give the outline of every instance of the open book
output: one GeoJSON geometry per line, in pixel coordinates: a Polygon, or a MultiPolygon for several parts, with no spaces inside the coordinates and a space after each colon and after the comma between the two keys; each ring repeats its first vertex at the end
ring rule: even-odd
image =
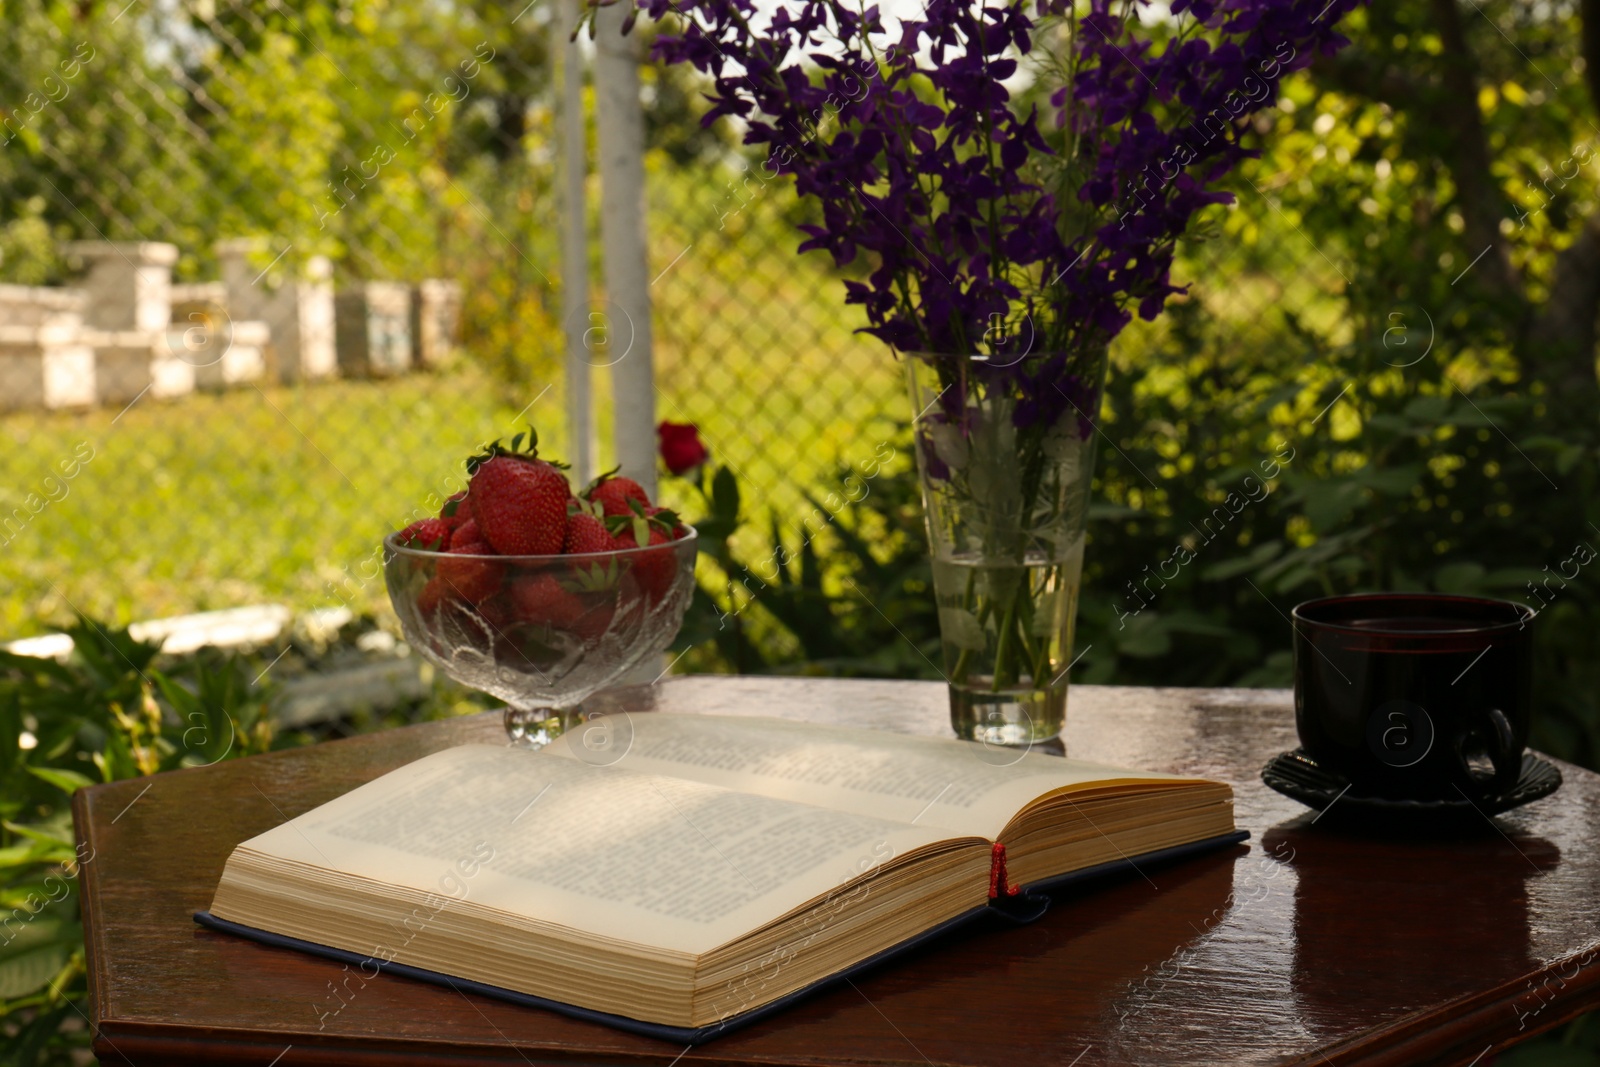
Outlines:
{"type": "Polygon", "coordinates": [[[591,723],[539,752],[472,744],[429,755],[239,845],[227,860],[206,924],[408,974],[555,1006],[681,1040],[700,1040],[740,1018],[1033,886],[1073,873],[1188,845],[1235,841],[1231,790],[1225,783],[1123,770],[1037,753],[1020,754],[963,742],[769,719],[649,713],[591,723]]]}

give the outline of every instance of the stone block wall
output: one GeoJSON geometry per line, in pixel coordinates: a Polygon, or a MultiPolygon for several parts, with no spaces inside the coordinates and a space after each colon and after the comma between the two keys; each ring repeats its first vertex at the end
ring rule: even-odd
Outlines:
{"type": "Polygon", "coordinates": [[[413,289],[412,335],[414,339],[417,362],[423,367],[436,367],[446,362],[453,354],[459,339],[463,294],[459,282],[441,279],[425,279],[413,289]]]}
{"type": "Polygon", "coordinates": [[[86,294],[84,321],[88,326],[109,330],[164,331],[171,320],[171,271],[178,258],[177,246],[158,242],[115,242],[81,241],[64,244],[63,251],[69,260],[80,262],[85,270],[81,285],[86,294]]]}
{"type": "Polygon", "coordinates": [[[415,284],[367,280],[335,293],[331,262],[314,256],[294,273],[277,266],[271,247],[256,239],[237,239],[218,243],[220,281],[174,284],[171,277],[179,249],[161,242],[71,242],[61,250],[82,276],[73,288],[0,285],[0,411],[130,404],[141,396],[178,397],[199,388],[218,389],[271,380],[289,383],[335,376],[384,377],[448,363],[459,341],[463,296],[459,283],[436,278],[415,284]]]}
{"type": "Polygon", "coordinates": [[[411,288],[403,283],[368,281],[341,292],[336,296],[336,332],[339,366],[345,374],[360,377],[380,377],[402,373],[411,368],[413,357],[411,326],[411,288]]]}
{"type": "Polygon", "coordinates": [[[74,325],[56,323],[42,326],[0,325],[0,410],[53,409],[87,407],[96,403],[96,366],[94,350],[81,339],[82,329],[74,325]]]}

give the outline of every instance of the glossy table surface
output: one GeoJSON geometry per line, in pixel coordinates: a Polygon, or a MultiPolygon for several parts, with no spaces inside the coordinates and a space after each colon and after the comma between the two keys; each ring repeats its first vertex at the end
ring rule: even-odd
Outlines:
{"type": "MultiPolygon", "coordinates": [[[[1144,689],[1075,686],[1063,739],[1070,755],[1119,765],[1216,777],[1235,786],[1237,822],[1253,840],[1232,850],[1103,882],[1063,898],[1033,926],[960,932],[746,1029],[691,1050],[564,1017],[389,976],[368,979],[352,968],[198,929],[189,916],[206,906],[233,845],[406,762],[453,743],[503,740],[497,716],[475,716],[86,789],[75,796],[76,829],[89,857],[81,871],[97,1054],[107,1063],[383,1064],[1054,1064],[1467,1064],[1600,1003],[1600,776],[1566,765],[1560,792],[1451,840],[1372,839],[1341,830],[1260,784],[1259,768],[1295,742],[1290,695],[1284,691],[1144,689]]],[[[772,715],[919,733],[948,734],[942,683],[697,676],[605,697],[612,708],[772,715]]]]}

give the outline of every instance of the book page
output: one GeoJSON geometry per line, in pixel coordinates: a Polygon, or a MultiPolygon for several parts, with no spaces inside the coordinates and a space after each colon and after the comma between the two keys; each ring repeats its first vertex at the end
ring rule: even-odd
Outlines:
{"type": "MultiPolygon", "coordinates": [[[[522,750],[475,745],[433,753],[244,843],[243,849],[429,893],[452,906],[464,901],[612,939],[695,955],[721,945],[900,857],[951,836],[937,827],[914,828],[864,814],[851,814],[674,778],[660,778],[623,767],[597,767],[522,750]]],[[[987,886],[974,886],[976,904],[987,886]]]]}
{"type": "Polygon", "coordinates": [[[684,778],[777,799],[795,800],[848,813],[868,813],[879,818],[995,840],[1014,815],[1035,798],[1059,787],[1109,782],[1185,783],[1196,780],[1163,773],[1130,771],[1039,753],[986,747],[976,743],[758,717],[642,713],[597,719],[572,731],[551,746],[549,753],[588,763],[604,763],[646,774],[684,778]]]}

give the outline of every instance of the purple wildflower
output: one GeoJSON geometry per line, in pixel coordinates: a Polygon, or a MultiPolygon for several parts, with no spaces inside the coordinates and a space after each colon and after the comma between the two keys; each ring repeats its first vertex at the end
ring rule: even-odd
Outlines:
{"type": "MultiPolygon", "coordinates": [[[[691,65],[711,78],[707,124],[731,115],[746,123],[745,143],[768,146],[767,172],[793,176],[797,192],[820,205],[820,224],[804,225],[800,250],[826,250],[840,267],[864,258],[872,267],[865,279],[845,281],[847,301],[864,307],[870,332],[900,352],[987,353],[997,367],[1007,364],[1008,344],[993,329],[1022,310],[1039,328],[1028,344],[1035,352],[1084,352],[1111,341],[1137,313],[1153,319],[1178,288],[1169,280],[1176,242],[1202,207],[1231,200],[1216,185],[1249,152],[1240,139],[1248,116],[1275,103],[1282,76],[1347,43],[1333,27],[1362,0],[1172,0],[1178,27],[1160,43],[1140,34],[1136,16],[1148,0],[1093,0],[1080,18],[1067,0],[929,0],[922,19],[905,21],[892,40],[875,6],[859,12],[843,0],[794,0],[764,21],[753,0],[634,0],[652,19],[674,14],[676,25],[655,39],[656,57],[691,65]],[[1049,96],[1052,116],[1018,106],[1007,84],[1031,50],[1041,20],[1077,17],[1072,80],[1049,96]],[[1057,202],[1063,189],[1077,204],[1057,202]],[[1064,186],[1052,174],[1075,176],[1064,186]]],[[[1075,402],[1087,413],[1077,363],[1065,356],[1027,361],[1017,425],[1052,422],[1075,402]]]]}

